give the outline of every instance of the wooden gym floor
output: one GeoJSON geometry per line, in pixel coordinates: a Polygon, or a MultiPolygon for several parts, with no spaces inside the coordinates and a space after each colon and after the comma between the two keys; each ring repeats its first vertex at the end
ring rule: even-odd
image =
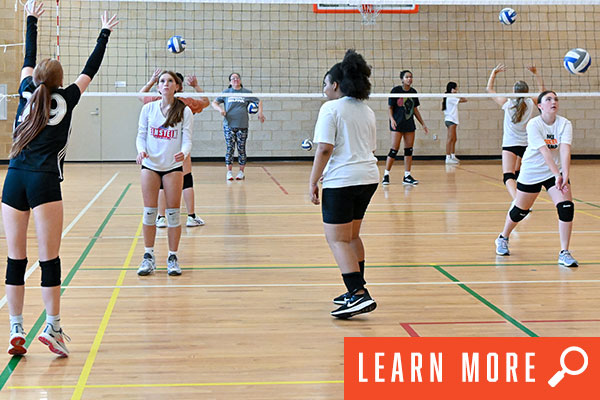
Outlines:
{"type": "MultiPolygon", "coordinates": [[[[367,282],[378,307],[374,312],[345,321],[330,318],[331,299],[345,290],[324,237],[319,208],[310,203],[306,195],[310,162],[249,163],[246,181],[227,183],[222,163],[194,164],[196,212],[207,221],[205,227],[183,228],[180,253],[183,276],[166,276],[166,231],[159,230],[156,248],[158,272],[150,277],[138,277],[135,272],[143,252],[139,168],[133,164],[67,164],[63,192],[65,211],[61,256],[63,268],[62,324],[72,339],[70,358],[58,359],[36,340],[45,318],[39,287],[40,281],[34,227],[30,227],[29,255],[31,274],[26,284],[25,325],[30,350],[25,358],[5,356],[0,377],[0,399],[341,399],[343,395],[343,338],[349,336],[596,336],[600,330],[600,186],[597,182],[598,161],[574,162],[572,179],[576,210],[571,249],[581,266],[575,270],[557,266],[559,246],[556,210],[544,192],[511,238],[511,257],[496,257],[493,241],[501,229],[511,199],[502,185],[500,162],[465,162],[454,168],[437,161],[419,162],[413,167],[414,176],[422,182],[416,187],[401,186],[402,165],[398,162],[391,174],[392,185],[377,190],[363,224],[362,235],[367,252],[367,282]]],[[[0,301],[0,331],[8,344],[8,313],[4,296],[0,301]]],[[[4,236],[0,242],[1,254],[7,254],[4,236]]]]}

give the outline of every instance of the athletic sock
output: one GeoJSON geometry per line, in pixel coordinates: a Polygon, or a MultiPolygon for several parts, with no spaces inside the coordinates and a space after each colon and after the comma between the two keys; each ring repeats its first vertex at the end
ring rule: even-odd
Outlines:
{"type": "Polygon", "coordinates": [[[23,323],[23,318],[22,314],[20,315],[14,315],[16,316],[10,315],[10,317],[9,315],[11,328],[15,324],[20,324],[22,327],[23,323]]]}
{"type": "Polygon", "coordinates": [[[154,248],[152,247],[145,247],[145,253],[150,253],[148,254],[154,255],[154,248]]]}
{"type": "Polygon", "coordinates": [[[390,171],[386,169],[385,171],[384,169],[384,176],[387,175],[391,174],[390,173],[390,171]]]}
{"type": "Polygon", "coordinates": [[[410,171],[405,171],[404,176],[406,177],[410,176],[410,171]]]}
{"type": "Polygon", "coordinates": [[[46,319],[46,323],[52,325],[54,331],[58,332],[61,329],[60,324],[60,315],[58,314],[54,316],[48,315],[47,315],[46,319]]]}

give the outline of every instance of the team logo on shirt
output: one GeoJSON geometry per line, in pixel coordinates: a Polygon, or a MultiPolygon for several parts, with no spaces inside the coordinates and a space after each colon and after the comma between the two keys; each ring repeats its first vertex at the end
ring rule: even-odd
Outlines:
{"type": "Polygon", "coordinates": [[[154,138],[159,139],[164,139],[169,140],[176,139],[177,137],[177,130],[170,129],[158,128],[151,127],[150,129],[150,133],[154,138]]]}
{"type": "Polygon", "coordinates": [[[408,120],[413,116],[414,112],[414,100],[411,98],[398,98],[397,101],[397,106],[400,107],[404,107],[404,116],[406,120],[408,120]]]}
{"type": "Polygon", "coordinates": [[[556,139],[554,134],[547,134],[545,139],[544,140],[546,144],[549,149],[554,149],[558,148],[558,140],[556,139]]]}

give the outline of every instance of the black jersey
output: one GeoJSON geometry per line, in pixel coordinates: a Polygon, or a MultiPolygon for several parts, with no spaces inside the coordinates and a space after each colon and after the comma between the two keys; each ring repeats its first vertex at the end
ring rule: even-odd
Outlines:
{"type": "MultiPolygon", "coordinates": [[[[14,158],[10,160],[9,168],[56,173],[61,181],[63,180],[63,165],[71,129],[72,112],[81,97],[80,89],[76,84],[72,84],[65,88],[59,88],[52,91],[50,118],[47,124],[31,142],[14,158]]],[[[32,76],[27,76],[21,83],[19,90],[20,97],[14,127],[18,126],[29,112],[27,102],[32,95],[36,88],[32,76]]]]}
{"type": "MultiPolygon", "coordinates": [[[[393,115],[395,120],[399,123],[403,121],[409,120],[413,118],[414,114],[414,109],[420,105],[419,99],[415,97],[409,98],[404,98],[401,97],[397,98],[388,98],[388,105],[393,108],[393,115]]],[[[404,90],[402,85],[394,87],[391,91],[391,93],[417,93],[417,91],[412,87],[407,91],[404,90]]]]}

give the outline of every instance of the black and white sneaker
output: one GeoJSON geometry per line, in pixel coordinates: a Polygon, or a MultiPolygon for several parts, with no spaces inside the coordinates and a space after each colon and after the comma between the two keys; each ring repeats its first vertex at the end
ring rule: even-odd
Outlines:
{"type": "Polygon", "coordinates": [[[403,184],[408,185],[416,185],[420,182],[419,181],[414,179],[411,175],[410,175],[403,177],[403,184]]]}
{"type": "Polygon", "coordinates": [[[331,312],[331,316],[342,319],[347,319],[359,314],[366,313],[370,312],[376,309],[377,305],[375,301],[371,297],[368,291],[364,288],[364,293],[360,294],[353,293],[346,301],[346,303],[337,309],[331,312]]]}
{"type": "Polygon", "coordinates": [[[345,292],[347,293],[341,294],[341,295],[336,297],[332,300],[334,304],[340,305],[344,305],[349,298],[351,297],[350,292],[345,292]]]}
{"type": "Polygon", "coordinates": [[[390,182],[389,175],[384,175],[382,182],[382,185],[386,186],[390,184],[390,182]]]}

